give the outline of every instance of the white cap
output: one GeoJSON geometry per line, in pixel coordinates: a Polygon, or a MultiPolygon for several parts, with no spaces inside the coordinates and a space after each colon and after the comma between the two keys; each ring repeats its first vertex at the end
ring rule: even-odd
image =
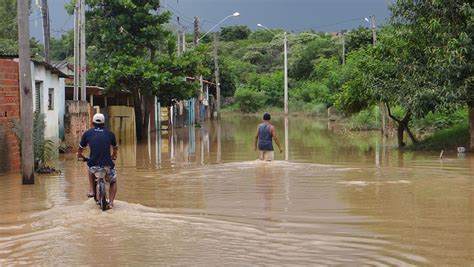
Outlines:
{"type": "Polygon", "coordinates": [[[97,124],[104,124],[105,122],[105,118],[103,114],[101,113],[96,113],[93,117],[93,122],[97,124]]]}

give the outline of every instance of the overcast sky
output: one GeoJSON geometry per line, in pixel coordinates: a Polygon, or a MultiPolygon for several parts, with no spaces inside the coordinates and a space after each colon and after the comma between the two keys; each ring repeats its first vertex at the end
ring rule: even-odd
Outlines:
{"type": "MultiPolygon", "coordinates": [[[[395,0],[162,0],[162,5],[175,14],[172,21],[177,22],[176,16],[179,16],[182,24],[191,30],[193,17],[200,17],[202,31],[207,31],[225,17],[237,11],[241,13],[239,17],[227,19],[221,26],[236,25],[246,25],[253,29],[260,23],[270,28],[280,28],[290,31],[299,31],[311,29],[322,31],[339,31],[360,26],[369,26],[362,18],[375,14],[378,26],[384,24],[390,14],[388,7],[395,0]]],[[[70,0],[49,0],[52,36],[59,36],[63,31],[73,28],[73,18],[66,13],[63,5],[70,0]]],[[[42,41],[42,32],[40,15],[37,11],[30,16],[31,26],[31,35],[42,41]]]]}

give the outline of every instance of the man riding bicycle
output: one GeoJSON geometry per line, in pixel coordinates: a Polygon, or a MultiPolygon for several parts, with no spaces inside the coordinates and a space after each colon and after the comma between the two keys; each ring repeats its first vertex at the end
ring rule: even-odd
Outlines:
{"type": "Polygon", "coordinates": [[[105,119],[104,115],[100,113],[96,113],[93,117],[93,123],[94,127],[85,132],[82,136],[77,153],[77,154],[79,160],[83,158],[83,152],[86,146],[89,145],[90,151],[90,155],[87,164],[89,168],[88,172],[90,189],[87,197],[94,197],[94,182],[95,176],[90,170],[99,167],[110,167],[110,179],[111,177],[109,192],[109,207],[113,209],[114,203],[113,203],[117,190],[117,178],[113,161],[117,158],[118,148],[115,136],[112,132],[104,128],[105,119]],[[113,151],[111,155],[110,148],[112,145],[113,151]]]}

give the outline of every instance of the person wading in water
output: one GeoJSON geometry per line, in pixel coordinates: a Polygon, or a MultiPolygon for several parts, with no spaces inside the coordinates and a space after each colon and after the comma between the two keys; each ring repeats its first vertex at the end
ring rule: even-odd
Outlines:
{"type": "Polygon", "coordinates": [[[255,150],[259,150],[259,159],[261,160],[270,161],[274,160],[274,152],[272,140],[273,139],[277,145],[279,149],[280,153],[282,153],[282,151],[279,140],[276,134],[275,127],[270,123],[271,115],[268,113],[264,113],[263,118],[263,122],[258,125],[255,138],[255,150]]]}

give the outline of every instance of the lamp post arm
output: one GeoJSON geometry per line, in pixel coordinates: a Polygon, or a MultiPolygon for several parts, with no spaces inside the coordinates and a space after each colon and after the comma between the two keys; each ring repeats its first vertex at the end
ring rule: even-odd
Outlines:
{"type": "Polygon", "coordinates": [[[229,18],[234,16],[235,15],[230,15],[228,16],[223,19],[218,23],[214,26],[208,31],[198,39],[198,41],[202,40],[205,36],[218,26],[223,23],[223,22],[229,18]]]}
{"type": "Polygon", "coordinates": [[[272,33],[275,37],[277,33],[276,33],[267,27],[265,26],[260,24],[259,26],[263,28],[271,33],[272,33]]]}

